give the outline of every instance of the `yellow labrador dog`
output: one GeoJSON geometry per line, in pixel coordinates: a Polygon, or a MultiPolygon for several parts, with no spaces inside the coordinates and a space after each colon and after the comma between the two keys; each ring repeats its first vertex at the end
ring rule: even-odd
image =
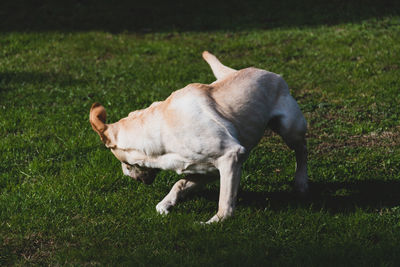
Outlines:
{"type": "Polygon", "coordinates": [[[225,66],[213,55],[205,51],[202,56],[210,66],[217,80],[209,85],[194,83],[172,93],[166,100],[154,103],[146,109],[131,112],[128,116],[115,123],[106,124],[106,113],[104,107],[97,103],[93,104],[90,111],[90,123],[105,144],[122,164],[123,173],[146,184],[151,184],[159,170],[173,170],[180,174],[185,174],[185,178],[178,180],[167,195],[156,207],[157,212],[164,214],[191,190],[212,180],[212,173],[220,175],[220,189],[218,211],[207,223],[222,221],[231,216],[234,212],[237,193],[241,175],[241,166],[263,135],[266,128],[269,127],[280,135],[289,147],[295,151],[296,159],[295,188],[301,193],[306,193],[308,189],[307,162],[307,151],[305,138],[306,122],[296,102],[290,94],[288,86],[282,77],[274,73],[255,68],[236,70],[225,66]]]}

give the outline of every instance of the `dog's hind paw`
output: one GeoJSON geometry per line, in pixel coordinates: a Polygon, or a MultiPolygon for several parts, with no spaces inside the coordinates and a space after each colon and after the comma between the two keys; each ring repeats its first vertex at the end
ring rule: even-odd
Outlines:
{"type": "Polygon", "coordinates": [[[161,202],[157,204],[156,207],[157,212],[161,215],[167,215],[169,212],[168,207],[169,209],[169,206],[161,202]]]}
{"type": "Polygon", "coordinates": [[[302,198],[305,198],[309,196],[310,192],[309,186],[308,183],[297,184],[295,183],[294,187],[296,195],[302,198]]]}

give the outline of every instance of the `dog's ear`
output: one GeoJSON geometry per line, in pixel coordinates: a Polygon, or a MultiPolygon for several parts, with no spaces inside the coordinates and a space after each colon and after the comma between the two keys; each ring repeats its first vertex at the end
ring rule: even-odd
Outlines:
{"type": "Polygon", "coordinates": [[[103,143],[106,144],[108,143],[108,139],[106,135],[105,136],[105,132],[107,129],[107,125],[105,124],[106,120],[106,112],[104,107],[100,104],[96,102],[95,104],[94,102],[90,110],[90,115],[89,119],[93,129],[98,133],[103,143]]]}

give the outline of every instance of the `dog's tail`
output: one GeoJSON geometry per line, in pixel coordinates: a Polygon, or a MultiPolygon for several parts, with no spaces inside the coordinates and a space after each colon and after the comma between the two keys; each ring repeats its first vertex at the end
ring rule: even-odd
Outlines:
{"type": "Polygon", "coordinates": [[[228,75],[233,73],[237,71],[224,65],[212,54],[207,51],[204,51],[202,54],[203,59],[209,64],[214,74],[217,79],[218,80],[222,79],[228,75]]]}
{"type": "Polygon", "coordinates": [[[106,119],[106,112],[104,107],[100,104],[96,102],[97,103],[93,103],[90,110],[90,114],[89,119],[92,127],[99,135],[104,144],[105,143],[107,142],[107,137],[105,136],[105,132],[108,128],[106,124],[105,125],[106,119]]]}

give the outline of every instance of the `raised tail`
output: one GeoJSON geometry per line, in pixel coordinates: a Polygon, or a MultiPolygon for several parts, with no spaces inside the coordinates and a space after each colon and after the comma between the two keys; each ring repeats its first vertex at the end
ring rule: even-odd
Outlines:
{"type": "Polygon", "coordinates": [[[212,54],[207,51],[204,51],[202,54],[203,59],[209,64],[217,80],[221,80],[222,79],[228,75],[233,73],[237,71],[224,65],[212,54]]]}

